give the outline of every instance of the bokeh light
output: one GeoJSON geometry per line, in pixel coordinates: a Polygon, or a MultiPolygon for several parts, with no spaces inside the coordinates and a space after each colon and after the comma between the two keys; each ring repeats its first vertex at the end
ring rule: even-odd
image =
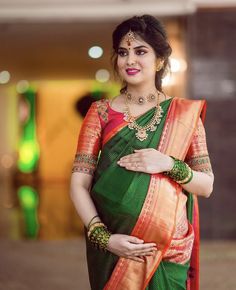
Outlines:
{"type": "Polygon", "coordinates": [[[185,71],[187,68],[187,64],[185,60],[181,59],[174,58],[170,58],[171,70],[171,72],[175,72],[173,73],[178,72],[185,71]]]}
{"type": "Polygon", "coordinates": [[[21,94],[25,92],[29,89],[29,82],[26,80],[22,80],[18,82],[16,86],[16,88],[17,92],[21,94]]]}
{"type": "Polygon", "coordinates": [[[1,71],[0,74],[0,84],[5,84],[9,82],[10,78],[10,73],[7,71],[1,71]]]}
{"type": "Polygon", "coordinates": [[[99,58],[103,55],[103,49],[101,47],[97,46],[94,46],[90,48],[89,47],[88,54],[91,58],[96,58],[94,59],[99,58]]]}
{"type": "Polygon", "coordinates": [[[14,162],[14,161],[12,156],[8,154],[4,154],[3,156],[2,154],[1,160],[1,164],[3,168],[8,169],[12,167],[14,162]]]}
{"type": "Polygon", "coordinates": [[[105,69],[101,69],[97,71],[95,77],[97,81],[102,82],[107,82],[110,78],[110,74],[108,70],[105,69]]]}

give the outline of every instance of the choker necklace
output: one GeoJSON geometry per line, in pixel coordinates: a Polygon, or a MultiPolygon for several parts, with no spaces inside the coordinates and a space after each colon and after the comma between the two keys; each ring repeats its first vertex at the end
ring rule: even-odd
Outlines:
{"type": "Polygon", "coordinates": [[[135,134],[136,138],[141,141],[143,141],[147,139],[148,138],[148,134],[147,131],[154,131],[157,129],[157,125],[161,122],[163,111],[162,107],[160,105],[159,100],[160,92],[158,92],[157,103],[155,107],[155,111],[153,116],[150,121],[149,123],[144,126],[140,126],[136,121],[134,116],[131,115],[130,110],[128,106],[128,101],[126,97],[125,101],[125,105],[126,105],[124,112],[124,120],[129,123],[128,125],[129,129],[133,130],[133,129],[137,131],[135,134]]]}
{"type": "MultiPolygon", "coordinates": [[[[134,96],[126,90],[124,90],[124,95],[126,96],[126,100],[131,103],[135,103],[139,105],[145,104],[147,102],[154,102],[152,101],[156,100],[156,95],[151,93],[152,94],[150,94],[146,97],[142,96],[136,97],[134,96]]],[[[158,93],[159,95],[159,92],[158,93]]]]}

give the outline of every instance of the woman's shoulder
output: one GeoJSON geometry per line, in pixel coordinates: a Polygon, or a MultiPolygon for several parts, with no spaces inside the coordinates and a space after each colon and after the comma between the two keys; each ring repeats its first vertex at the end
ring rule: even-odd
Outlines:
{"type": "Polygon", "coordinates": [[[100,99],[96,101],[93,102],[92,105],[98,107],[96,108],[107,106],[109,102],[109,100],[104,98],[103,98],[101,99],[100,99]]]}
{"type": "Polygon", "coordinates": [[[108,108],[109,108],[113,109],[113,105],[115,105],[115,109],[119,110],[119,107],[123,107],[123,99],[121,99],[121,95],[117,95],[113,97],[108,99],[101,99],[97,101],[93,102],[95,103],[97,108],[99,111],[108,110],[108,108]]]}

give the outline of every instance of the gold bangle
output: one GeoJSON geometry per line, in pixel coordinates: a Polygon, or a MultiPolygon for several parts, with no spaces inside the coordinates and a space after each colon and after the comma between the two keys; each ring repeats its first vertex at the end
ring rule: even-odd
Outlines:
{"type": "Polygon", "coordinates": [[[185,184],[189,183],[192,179],[193,177],[193,173],[192,168],[190,172],[190,173],[188,177],[190,177],[188,179],[186,178],[187,179],[179,184],[185,184]]]}
{"type": "Polygon", "coordinates": [[[102,226],[106,227],[104,223],[100,222],[96,222],[92,225],[91,226],[87,233],[88,237],[89,237],[94,228],[102,226]]]}
{"type": "Polygon", "coordinates": [[[188,171],[188,175],[185,179],[178,181],[176,181],[177,183],[182,184],[186,182],[190,179],[192,173],[192,169],[186,164],[186,166],[189,172],[188,171]]]}
{"type": "Polygon", "coordinates": [[[87,229],[89,229],[92,224],[92,221],[98,217],[99,219],[99,215],[96,215],[93,217],[92,218],[88,224],[87,229]]]}
{"type": "Polygon", "coordinates": [[[89,240],[94,247],[101,250],[106,251],[109,241],[110,235],[111,237],[111,231],[110,233],[106,226],[98,226],[94,228],[89,237],[89,240]]]}
{"type": "Polygon", "coordinates": [[[91,226],[87,233],[88,233],[88,237],[89,236],[91,232],[92,232],[94,228],[101,226],[105,226],[105,224],[101,222],[96,222],[92,225],[91,226]]]}

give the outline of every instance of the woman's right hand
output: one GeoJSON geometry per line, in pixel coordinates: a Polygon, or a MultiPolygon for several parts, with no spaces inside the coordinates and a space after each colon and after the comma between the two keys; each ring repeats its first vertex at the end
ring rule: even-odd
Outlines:
{"type": "Polygon", "coordinates": [[[157,250],[156,245],[155,243],[144,243],[144,241],[136,237],[128,235],[120,234],[112,234],[109,239],[107,250],[118,256],[134,260],[140,262],[144,262],[144,260],[141,256],[150,256],[154,255],[155,251],[157,250]]]}

